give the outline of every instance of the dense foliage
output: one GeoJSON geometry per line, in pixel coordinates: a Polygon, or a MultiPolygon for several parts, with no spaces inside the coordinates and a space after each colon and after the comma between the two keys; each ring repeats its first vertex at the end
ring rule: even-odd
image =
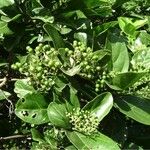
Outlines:
{"type": "Polygon", "coordinates": [[[48,149],[83,150],[87,149],[98,150],[137,149],[143,149],[150,148],[149,142],[150,138],[150,55],[150,4],[149,0],[53,0],[1,0],[0,3],[0,149],[48,149]]]}

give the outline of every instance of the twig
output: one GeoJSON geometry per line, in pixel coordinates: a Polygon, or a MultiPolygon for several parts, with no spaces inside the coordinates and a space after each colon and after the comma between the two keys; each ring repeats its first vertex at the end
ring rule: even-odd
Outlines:
{"type": "Polygon", "coordinates": [[[8,79],[5,77],[1,79],[0,80],[1,84],[0,82],[0,87],[1,87],[6,84],[7,79],[9,81],[13,81],[11,82],[19,80],[21,80],[16,78],[8,79]]]}
{"type": "Polygon", "coordinates": [[[0,136],[0,141],[5,140],[15,139],[18,138],[23,138],[27,136],[25,135],[11,135],[13,136],[1,137],[0,136]]]}
{"type": "Polygon", "coordinates": [[[2,79],[0,79],[1,84],[0,82],[0,88],[6,84],[7,78],[5,77],[2,79]]]}

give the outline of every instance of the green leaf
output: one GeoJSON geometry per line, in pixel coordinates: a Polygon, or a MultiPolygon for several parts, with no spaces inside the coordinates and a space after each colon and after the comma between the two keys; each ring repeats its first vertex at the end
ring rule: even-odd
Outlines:
{"type": "Polygon", "coordinates": [[[26,79],[22,80],[19,80],[15,82],[15,86],[14,91],[16,93],[19,98],[21,98],[26,97],[24,96],[30,93],[31,94],[35,92],[37,91],[33,88],[33,87],[28,85],[28,83],[26,79]]]}
{"type": "Polygon", "coordinates": [[[140,80],[138,79],[140,79],[145,75],[147,74],[144,72],[138,72],[140,73],[136,72],[128,72],[126,73],[121,73],[117,75],[115,75],[117,76],[113,78],[113,85],[116,86],[121,89],[125,89],[128,88],[133,85],[138,81],[140,80]]]}
{"type": "Polygon", "coordinates": [[[94,28],[95,34],[97,36],[98,36],[107,31],[108,29],[113,27],[119,23],[116,21],[110,21],[112,22],[105,23],[101,25],[99,25],[94,28]]]}
{"type": "Polygon", "coordinates": [[[62,92],[62,91],[68,84],[68,83],[67,79],[63,76],[57,76],[55,80],[55,88],[58,92],[62,92]]]}
{"type": "Polygon", "coordinates": [[[72,145],[68,146],[64,149],[67,150],[77,150],[76,147],[75,147],[72,145]]]}
{"type": "Polygon", "coordinates": [[[79,66],[74,66],[74,67],[68,70],[61,69],[63,73],[64,73],[69,76],[73,76],[79,73],[80,71],[80,66],[78,65],[79,66]]]}
{"type": "Polygon", "coordinates": [[[118,35],[112,34],[108,40],[108,45],[110,49],[112,52],[112,63],[113,71],[120,72],[127,72],[129,67],[129,57],[127,48],[125,43],[123,37],[119,36],[121,37],[116,36],[118,35]]]}
{"type": "Polygon", "coordinates": [[[55,102],[51,102],[48,107],[47,112],[50,122],[54,125],[60,127],[64,128],[68,128],[70,127],[69,120],[69,119],[66,115],[67,111],[68,111],[66,107],[66,104],[65,103],[61,104],[59,104],[55,102]]]}
{"type": "Polygon", "coordinates": [[[140,39],[142,43],[143,44],[147,46],[150,45],[150,34],[149,34],[145,31],[141,31],[140,35],[139,36],[140,39]]]}
{"type": "Polygon", "coordinates": [[[132,24],[131,19],[124,17],[119,17],[118,20],[119,25],[122,31],[128,35],[132,35],[131,36],[135,35],[136,27],[132,24]]]}
{"type": "Polygon", "coordinates": [[[24,96],[25,97],[21,99],[17,102],[15,112],[16,115],[25,122],[27,122],[33,124],[41,124],[49,122],[49,120],[47,114],[47,109],[48,105],[44,98],[41,94],[35,93],[31,94],[28,94],[24,96]]]}
{"type": "Polygon", "coordinates": [[[42,136],[41,134],[37,129],[33,128],[31,129],[32,139],[35,141],[40,142],[44,142],[43,138],[43,134],[42,136]]]}
{"type": "Polygon", "coordinates": [[[10,35],[8,34],[13,34],[13,33],[8,26],[8,23],[6,22],[0,21],[0,33],[3,34],[10,35]]]}
{"type": "Polygon", "coordinates": [[[75,89],[74,90],[71,86],[70,89],[70,100],[71,104],[75,107],[73,108],[77,108],[80,107],[80,103],[78,97],[77,97],[75,89]]]}
{"type": "Polygon", "coordinates": [[[0,67],[7,66],[9,64],[7,63],[0,63],[0,67]]]}
{"type": "Polygon", "coordinates": [[[54,46],[56,49],[61,48],[65,47],[64,46],[64,43],[62,38],[58,32],[51,24],[47,23],[43,25],[43,27],[47,34],[52,38],[54,46]]]}
{"type": "Polygon", "coordinates": [[[103,49],[102,50],[98,50],[93,52],[93,55],[97,55],[98,56],[98,60],[96,61],[99,61],[105,57],[107,55],[109,55],[110,51],[103,49]]]}
{"type": "Polygon", "coordinates": [[[100,133],[99,133],[95,135],[87,136],[78,132],[74,131],[72,132],[66,132],[66,134],[71,143],[79,150],[119,150],[119,148],[117,144],[112,140],[106,136],[100,133]]]}
{"type": "Polygon", "coordinates": [[[78,40],[84,44],[85,45],[87,45],[87,34],[83,32],[79,32],[74,34],[74,38],[78,40]]]}
{"type": "Polygon", "coordinates": [[[0,101],[3,100],[7,99],[11,94],[8,92],[4,91],[0,89],[0,101]]]}
{"type": "Polygon", "coordinates": [[[150,125],[150,101],[146,99],[142,99],[138,97],[132,96],[123,96],[115,98],[115,105],[120,111],[121,112],[131,118],[137,121],[146,125],[150,125]]]}
{"type": "Polygon", "coordinates": [[[146,24],[148,23],[148,19],[146,18],[141,20],[137,19],[136,20],[132,18],[123,17],[119,17],[118,20],[119,25],[123,32],[127,34],[127,35],[134,36],[136,35],[136,32],[135,31],[141,27],[142,27],[146,24]]]}
{"type": "Polygon", "coordinates": [[[5,1],[0,1],[0,8],[6,7],[14,4],[14,0],[3,0],[5,1]]]}
{"type": "Polygon", "coordinates": [[[98,118],[100,122],[107,114],[108,114],[111,109],[113,105],[113,98],[111,94],[112,93],[106,92],[108,93],[104,93],[97,96],[91,101],[85,105],[83,109],[86,110],[91,111],[91,113],[96,115],[98,118]]]}

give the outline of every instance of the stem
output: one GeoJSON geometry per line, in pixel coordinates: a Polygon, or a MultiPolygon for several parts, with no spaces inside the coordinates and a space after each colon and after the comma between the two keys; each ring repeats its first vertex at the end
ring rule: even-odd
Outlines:
{"type": "Polygon", "coordinates": [[[27,136],[25,135],[11,135],[13,136],[1,137],[0,136],[0,141],[5,140],[15,139],[18,138],[23,138],[27,136]]]}
{"type": "Polygon", "coordinates": [[[5,77],[2,79],[0,79],[1,84],[0,82],[0,88],[6,84],[7,78],[5,77]]]}
{"type": "MultiPolygon", "coordinates": [[[[13,82],[14,81],[20,80],[21,79],[13,78],[11,79],[8,80],[13,82]]],[[[6,81],[7,80],[5,76],[4,78],[0,79],[0,82],[2,82],[6,81]]],[[[1,85],[3,83],[0,83],[1,85]]]]}

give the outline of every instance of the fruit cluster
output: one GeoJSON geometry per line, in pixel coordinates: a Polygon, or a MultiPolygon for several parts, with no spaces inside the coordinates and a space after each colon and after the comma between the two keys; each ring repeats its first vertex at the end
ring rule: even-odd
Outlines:
{"type": "Polygon", "coordinates": [[[90,111],[84,110],[86,111],[79,109],[81,108],[76,108],[78,109],[74,109],[72,113],[67,113],[67,117],[69,117],[71,125],[72,125],[72,130],[75,130],[86,134],[89,135],[93,133],[97,132],[97,129],[99,122],[97,117],[89,112],[90,111]]]}
{"type": "Polygon", "coordinates": [[[72,49],[66,48],[64,49],[65,57],[66,60],[60,61],[61,60],[61,53],[60,51],[53,48],[48,45],[39,44],[38,46],[34,48],[34,49],[29,46],[27,46],[28,55],[26,60],[24,63],[20,62],[16,62],[16,63],[12,65],[12,68],[18,70],[21,74],[25,75],[28,79],[29,84],[33,86],[38,90],[43,92],[44,91],[48,91],[55,83],[55,79],[60,72],[64,69],[69,70],[76,66],[79,66],[80,70],[78,74],[82,77],[87,79],[91,79],[95,82],[96,80],[96,91],[97,91],[104,85],[104,81],[106,78],[106,73],[101,70],[103,70],[100,66],[99,58],[97,54],[98,53],[93,52],[93,51],[90,47],[86,47],[86,45],[80,42],[74,41],[72,45],[72,49]]]}
{"type": "Polygon", "coordinates": [[[74,41],[73,44],[73,49],[75,50],[70,50],[67,48],[65,49],[67,57],[68,56],[70,60],[70,66],[77,65],[75,66],[79,65],[80,67],[80,71],[79,75],[85,78],[92,79],[95,77],[96,72],[101,70],[101,68],[98,59],[99,61],[99,58],[93,51],[90,47],[86,47],[86,45],[80,42],[74,41]]]}
{"type": "Polygon", "coordinates": [[[19,70],[20,73],[25,75],[28,79],[29,84],[33,85],[34,87],[40,91],[47,91],[54,85],[55,81],[55,76],[59,70],[60,66],[61,68],[61,63],[58,58],[58,52],[53,48],[52,48],[48,45],[39,44],[35,49],[30,48],[28,45],[27,50],[29,54],[27,59],[25,63],[18,62],[12,65],[12,68],[15,69],[19,70]]]}

